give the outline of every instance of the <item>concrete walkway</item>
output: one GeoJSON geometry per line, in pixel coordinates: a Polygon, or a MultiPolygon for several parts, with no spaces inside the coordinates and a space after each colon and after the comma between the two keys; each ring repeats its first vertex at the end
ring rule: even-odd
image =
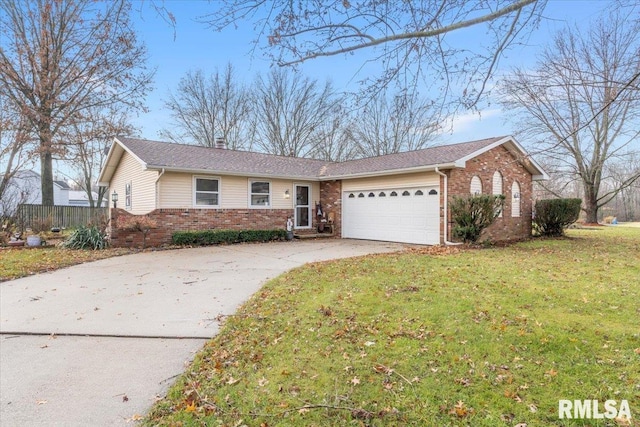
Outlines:
{"type": "Polygon", "coordinates": [[[402,250],[403,244],[332,239],[320,241],[301,241],[212,247],[143,253],[98,261],[21,279],[0,283],[0,426],[100,426],[133,425],[166,390],[202,345],[218,331],[217,315],[232,313],[270,278],[309,262],[402,250]]]}

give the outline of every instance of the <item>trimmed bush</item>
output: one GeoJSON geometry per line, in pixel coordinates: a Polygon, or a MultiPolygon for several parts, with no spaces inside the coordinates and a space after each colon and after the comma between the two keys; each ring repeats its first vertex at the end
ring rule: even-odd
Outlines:
{"type": "Polygon", "coordinates": [[[564,235],[564,230],[570,225],[577,221],[580,213],[582,200],[575,198],[565,198],[563,199],[548,199],[538,200],[535,205],[533,224],[534,231],[543,236],[559,237],[564,235]]]}
{"type": "Polygon", "coordinates": [[[454,236],[461,239],[466,243],[473,243],[477,242],[483,230],[491,225],[502,210],[505,198],[504,195],[490,195],[482,194],[465,197],[453,197],[450,207],[453,220],[455,224],[453,231],[454,236]]]}
{"type": "Polygon", "coordinates": [[[286,235],[286,231],[281,229],[273,229],[271,230],[213,230],[191,231],[182,231],[173,233],[172,238],[173,244],[187,246],[202,246],[219,244],[224,243],[230,244],[244,242],[265,242],[275,240],[284,240],[286,235]]]}
{"type": "Polygon", "coordinates": [[[96,226],[89,227],[81,226],[74,230],[71,234],[62,244],[63,247],[71,249],[85,249],[98,250],[107,248],[109,246],[109,242],[106,233],[102,231],[96,226]]]}

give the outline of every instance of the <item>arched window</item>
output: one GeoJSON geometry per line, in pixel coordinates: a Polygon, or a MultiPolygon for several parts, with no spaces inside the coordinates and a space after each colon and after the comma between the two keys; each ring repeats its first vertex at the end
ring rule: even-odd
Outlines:
{"type": "MultiPolygon", "coordinates": [[[[499,195],[503,194],[503,180],[502,175],[499,171],[495,171],[493,175],[492,186],[493,195],[499,195]]],[[[503,214],[502,210],[501,210],[498,216],[502,218],[503,214]]]]}
{"type": "Polygon", "coordinates": [[[423,191],[419,190],[418,189],[415,193],[416,196],[422,196],[424,194],[423,191]]]}
{"type": "Polygon", "coordinates": [[[371,191],[368,195],[368,197],[373,198],[371,197],[375,197],[375,194],[372,192],[371,191]]]}
{"type": "Polygon", "coordinates": [[[352,193],[350,193],[348,197],[349,198],[355,198],[355,195],[352,193]]]}
{"type": "Polygon", "coordinates": [[[521,205],[521,198],[520,187],[518,182],[514,181],[511,188],[511,203],[512,217],[520,217],[521,205]]]}
{"type": "Polygon", "coordinates": [[[396,197],[398,195],[396,191],[392,191],[390,194],[391,197],[396,197]]]}
{"type": "Polygon", "coordinates": [[[473,195],[478,195],[482,194],[482,183],[479,177],[477,175],[472,177],[471,182],[470,189],[470,193],[473,195]]]}
{"type": "Polygon", "coordinates": [[[358,198],[364,198],[365,197],[363,193],[359,193],[358,198]]]}
{"type": "Polygon", "coordinates": [[[410,196],[410,192],[405,190],[404,192],[403,190],[402,196],[410,196]]]}
{"type": "Polygon", "coordinates": [[[379,195],[379,197],[386,197],[386,194],[384,192],[380,192],[379,195]]]}

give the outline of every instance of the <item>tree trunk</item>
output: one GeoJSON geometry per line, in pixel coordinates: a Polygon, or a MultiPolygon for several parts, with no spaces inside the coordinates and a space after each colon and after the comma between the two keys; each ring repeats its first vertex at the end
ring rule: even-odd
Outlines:
{"type": "Polygon", "coordinates": [[[585,222],[594,224],[598,222],[598,204],[597,195],[593,187],[585,183],[584,188],[584,210],[586,215],[585,222]]]}
{"type": "Polygon", "coordinates": [[[42,147],[43,151],[40,156],[41,168],[41,183],[42,203],[43,205],[52,206],[54,205],[53,170],[52,165],[52,153],[44,147],[42,147]]]}

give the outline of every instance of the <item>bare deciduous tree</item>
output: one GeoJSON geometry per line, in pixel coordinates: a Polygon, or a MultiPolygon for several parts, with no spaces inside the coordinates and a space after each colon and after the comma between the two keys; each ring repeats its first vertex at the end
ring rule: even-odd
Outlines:
{"type": "Polygon", "coordinates": [[[341,102],[334,105],[321,125],[319,132],[321,136],[316,145],[309,151],[307,156],[312,158],[329,161],[345,161],[355,159],[358,155],[358,150],[351,137],[350,128],[353,121],[350,110],[344,106],[345,102],[341,102]]]}
{"type": "Polygon", "coordinates": [[[332,109],[340,103],[339,98],[334,92],[332,85],[328,82],[321,86],[317,81],[302,77],[298,74],[288,69],[273,69],[266,77],[259,75],[253,88],[253,110],[256,133],[255,146],[262,151],[277,155],[301,157],[309,156],[313,151],[324,139],[325,122],[331,115],[332,109]]]}
{"type": "Polygon", "coordinates": [[[59,134],[71,121],[76,120],[89,108],[121,104],[140,109],[141,103],[150,85],[153,73],[146,69],[147,52],[137,39],[130,17],[130,2],[126,0],[115,0],[107,2],[97,2],[90,0],[36,0],[27,2],[8,0],[0,0],[0,25],[3,29],[0,45],[0,89],[19,107],[22,114],[27,118],[37,135],[41,167],[43,204],[53,205],[53,178],[52,161],[59,148],[59,134]]]}
{"type": "Polygon", "coordinates": [[[0,218],[13,216],[18,204],[26,200],[16,184],[17,175],[32,161],[29,152],[30,145],[33,141],[29,126],[25,119],[13,109],[10,101],[5,98],[4,93],[0,93],[0,218]]]}
{"type": "Polygon", "coordinates": [[[177,131],[163,130],[161,135],[175,142],[188,142],[210,147],[215,146],[216,138],[223,138],[231,149],[247,148],[250,138],[250,128],[247,124],[249,115],[250,107],[246,90],[237,82],[232,65],[229,63],[222,74],[217,70],[207,78],[202,71],[189,72],[182,78],[175,92],[170,93],[165,105],[171,112],[177,131]]]}
{"type": "Polygon", "coordinates": [[[640,116],[640,29],[638,20],[630,20],[616,12],[600,19],[583,34],[576,28],[569,28],[555,35],[552,43],[540,57],[534,71],[517,69],[503,83],[503,104],[511,111],[518,113],[518,124],[524,134],[544,156],[551,158],[552,162],[561,166],[560,172],[567,176],[578,178],[582,185],[586,222],[597,222],[599,209],[620,192],[640,178],[640,170],[637,170],[617,186],[607,189],[601,187],[604,169],[612,162],[621,161],[640,151],[638,120],[640,116]]]}
{"type": "Polygon", "coordinates": [[[108,108],[88,108],[64,129],[67,131],[60,135],[65,141],[65,151],[63,157],[69,164],[75,175],[72,177],[80,189],[86,193],[90,207],[100,207],[105,199],[107,187],[97,187],[97,179],[115,135],[131,135],[135,133],[135,129],[129,122],[129,109],[119,109],[114,104],[108,108]],[[94,190],[98,199],[94,199],[94,190]]]}
{"type": "Polygon", "coordinates": [[[420,99],[417,94],[411,94],[404,91],[389,97],[387,92],[381,92],[374,98],[368,102],[357,112],[358,119],[354,121],[350,130],[353,142],[357,148],[359,157],[366,157],[377,156],[425,148],[435,137],[439,122],[437,112],[433,110],[434,104],[420,99]]]}
{"type": "Polygon", "coordinates": [[[488,2],[447,0],[380,1],[316,0],[302,1],[276,0],[267,2],[260,0],[228,0],[218,5],[217,10],[201,20],[216,30],[239,26],[241,21],[252,22],[257,35],[255,45],[263,48],[279,65],[291,65],[317,58],[345,54],[354,55],[360,52],[366,56],[358,61],[382,64],[382,73],[369,84],[376,91],[392,81],[402,81],[401,87],[423,84],[441,89],[443,100],[453,99],[456,105],[473,106],[477,103],[495,69],[503,52],[536,25],[547,0],[497,0],[488,2]],[[478,29],[473,33],[464,32],[469,28],[478,29]]]}

